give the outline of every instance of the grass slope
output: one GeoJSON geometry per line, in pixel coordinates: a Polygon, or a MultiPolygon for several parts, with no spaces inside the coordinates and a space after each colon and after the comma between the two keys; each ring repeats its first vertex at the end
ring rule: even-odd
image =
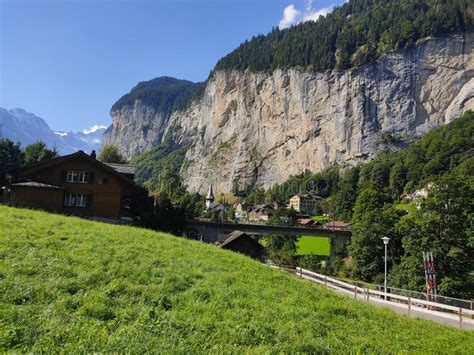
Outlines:
{"type": "Polygon", "coordinates": [[[474,353],[474,333],[446,327],[424,321],[411,319],[336,295],[312,283],[301,281],[280,271],[271,269],[245,257],[207,245],[137,228],[115,226],[73,218],[0,206],[1,280],[1,350],[76,352],[132,350],[137,353],[147,350],[185,352],[255,351],[346,352],[355,349],[366,352],[393,352],[406,351],[474,353]]]}

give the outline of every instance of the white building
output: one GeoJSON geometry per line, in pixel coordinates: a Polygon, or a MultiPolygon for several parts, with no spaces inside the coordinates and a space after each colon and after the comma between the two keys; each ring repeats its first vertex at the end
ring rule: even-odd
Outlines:
{"type": "Polygon", "coordinates": [[[209,187],[208,193],[206,197],[206,208],[209,209],[213,209],[214,207],[214,200],[215,200],[212,187],[212,183],[209,187]]]}

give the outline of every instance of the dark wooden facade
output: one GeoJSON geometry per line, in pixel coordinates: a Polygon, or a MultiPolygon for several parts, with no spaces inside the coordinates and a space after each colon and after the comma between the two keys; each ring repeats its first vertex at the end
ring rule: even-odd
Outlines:
{"type": "Polygon", "coordinates": [[[73,154],[56,158],[37,164],[26,170],[20,176],[22,182],[10,185],[10,200],[12,205],[17,206],[38,208],[66,214],[115,218],[125,215],[133,197],[138,193],[145,193],[132,182],[130,171],[124,175],[112,167],[95,160],[95,153],[92,157],[80,151],[73,154]]]}
{"type": "Polygon", "coordinates": [[[216,244],[221,248],[244,254],[250,257],[255,259],[259,259],[263,256],[264,252],[264,248],[258,241],[247,234],[241,231],[237,230],[227,235],[224,235],[219,238],[221,240],[216,244]]]}

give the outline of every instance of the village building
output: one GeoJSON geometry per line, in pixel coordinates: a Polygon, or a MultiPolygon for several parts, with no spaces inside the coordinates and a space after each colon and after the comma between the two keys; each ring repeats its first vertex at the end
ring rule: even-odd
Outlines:
{"type": "Polygon", "coordinates": [[[251,221],[261,221],[266,222],[270,220],[270,219],[273,215],[275,210],[270,206],[269,205],[261,204],[263,205],[258,205],[253,208],[248,214],[248,220],[251,221]]]}
{"type": "Polygon", "coordinates": [[[428,197],[430,191],[433,187],[434,185],[433,183],[429,183],[424,187],[415,191],[411,194],[404,194],[400,196],[400,199],[402,203],[414,203],[417,208],[419,209],[421,205],[421,202],[428,197]]]}
{"type": "Polygon", "coordinates": [[[129,165],[115,164],[105,164],[97,160],[94,150],[91,155],[79,151],[72,154],[55,158],[38,163],[21,172],[19,182],[9,185],[9,203],[14,206],[36,208],[60,213],[83,216],[115,218],[122,217],[132,217],[134,213],[134,207],[139,199],[146,199],[147,192],[133,183],[134,167],[129,165]]]}
{"type": "Polygon", "coordinates": [[[316,206],[316,204],[317,200],[312,196],[308,194],[299,194],[292,196],[289,201],[289,207],[299,212],[310,213],[312,213],[316,206]]]}
{"type": "Polygon", "coordinates": [[[231,233],[227,235],[219,236],[219,241],[215,244],[223,249],[229,250],[243,254],[255,259],[259,259],[263,256],[264,252],[264,248],[258,241],[247,234],[241,231],[236,230],[231,233]]]}
{"type": "Polygon", "coordinates": [[[219,212],[222,211],[226,211],[227,209],[225,205],[224,204],[216,203],[215,204],[215,199],[213,191],[212,184],[209,187],[208,194],[207,192],[206,199],[206,209],[209,210],[214,210],[219,212]]]}
{"type": "Polygon", "coordinates": [[[239,202],[238,202],[233,205],[235,212],[235,218],[238,220],[244,220],[248,218],[247,205],[243,203],[239,202]]]}
{"type": "Polygon", "coordinates": [[[295,222],[299,225],[306,226],[321,226],[322,224],[320,222],[312,220],[313,219],[307,218],[300,218],[295,222]]]}
{"type": "Polygon", "coordinates": [[[351,224],[347,222],[341,221],[330,221],[332,222],[325,223],[323,226],[323,228],[332,230],[336,230],[345,231],[350,230],[351,224]]]}
{"type": "Polygon", "coordinates": [[[210,184],[208,192],[206,198],[206,208],[209,209],[213,209],[214,207],[214,202],[215,200],[213,191],[212,184],[210,184]]]}

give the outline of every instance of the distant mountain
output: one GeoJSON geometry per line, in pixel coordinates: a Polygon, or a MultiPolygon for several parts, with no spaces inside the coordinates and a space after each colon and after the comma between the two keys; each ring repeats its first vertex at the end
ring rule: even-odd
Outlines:
{"type": "Polygon", "coordinates": [[[79,150],[87,152],[94,150],[99,151],[102,143],[102,136],[106,128],[105,126],[100,126],[96,125],[90,129],[79,132],[69,132],[53,131],[43,119],[20,108],[16,108],[8,110],[0,107],[0,138],[7,138],[13,141],[19,141],[23,147],[36,141],[41,140],[51,149],[56,148],[61,155],[69,154],[79,150]]]}

